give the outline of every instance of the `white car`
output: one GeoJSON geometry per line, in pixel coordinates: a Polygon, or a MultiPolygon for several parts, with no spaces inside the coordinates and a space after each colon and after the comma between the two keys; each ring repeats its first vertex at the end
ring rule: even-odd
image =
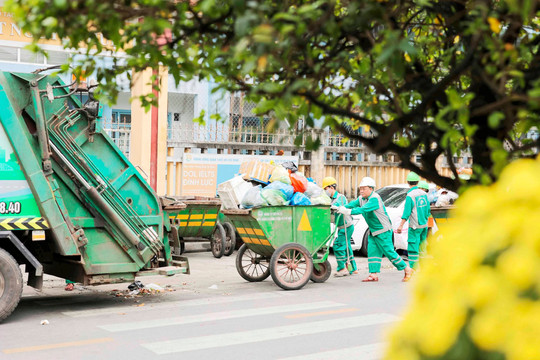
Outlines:
{"type": "MultiPolygon", "coordinates": [[[[401,221],[407,192],[410,188],[408,184],[396,184],[381,188],[376,191],[381,197],[385,205],[388,214],[391,220],[394,232],[393,239],[396,250],[407,250],[407,240],[408,220],[404,225],[402,233],[398,234],[396,231],[401,221]]],[[[353,215],[354,230],[351,241],[352,250],[358,252],[363,256],[367,256],[368,227],[362,215],[353,215]]],[[[436,188],[434,184],[430,184],[430,188],[429,195],[432,196],[436,192],[436,188]]],[[[432,231],[437,232],[437,225],[435,224],[432,231]]]]}

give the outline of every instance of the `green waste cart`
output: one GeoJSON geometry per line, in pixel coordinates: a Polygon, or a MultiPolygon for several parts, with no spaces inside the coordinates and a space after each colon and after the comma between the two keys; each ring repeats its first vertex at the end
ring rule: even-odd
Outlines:
{"type": "Polygon", "coordinates": [[[236,262],[237,271],[246,280],[252,282],[262,281],[271,275],[277,285],[286,290],[294,290],[302,288],[310,279],[315,282],[324,282],[330,277],[331,267],[327,259],[329,251],[327,244],[333,235],[330,226],[330,206],[272,206],[243,210],[221,210],[230,219],[244,243],[238,251],[236,262]]]}
{"type": "Polygon", "coordinates": [[[217,199],[200,197],[174,197],[168,199],[173,201],[164,208],[167,210],[172,226],[170,240],[173,250],[176,255],[180,255],[185,251],[185,242],[204,242],[209,241],[212,253],[216,258],[220,258],[224,255],[230,255],[234,249],[234,238],[231,239],[230,234],[231,228],[234,236],[234,230],[230,224],[221,224],[218,219],[221,201],[217,199]]]}
{"type": "Polygon", "coordinates": [[[430,208],[431,214],[435,220],[438,226],[448,223],[451,219],[452,215],[452,210],[456,207],[453,205],[449,205],[451,206],[437,207],[433,206],[430,208]]]}

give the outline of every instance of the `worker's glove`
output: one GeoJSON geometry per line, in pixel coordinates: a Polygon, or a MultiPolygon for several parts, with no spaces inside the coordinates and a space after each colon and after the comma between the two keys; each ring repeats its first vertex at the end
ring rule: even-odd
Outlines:
{"type": "Polygon", "coordinates": [[[342,206],[338,208],[337,212],[344,215],[351,215],[351,213],[352,209],[349,209],[343,206],[342,206]]]}
{"type": "Polygon", "coordinates": [[[333,205],[329,208],[333,211],[338,211],[339,207],[340,206],[333,205]]]}

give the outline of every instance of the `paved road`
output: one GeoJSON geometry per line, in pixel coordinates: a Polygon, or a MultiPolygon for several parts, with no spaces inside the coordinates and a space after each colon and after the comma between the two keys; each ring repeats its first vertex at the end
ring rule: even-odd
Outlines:
{"type": "MultiPolygon", "coordinates": [[[[71,293],[65,292],[63,280],[56,278],[48,278],[43,292],[39,293],[30,288],[25,288],[23,299],[13,315],[0,326],[0,359],[211,359],[358,359],[369,360],[382,358],[386,331],[397,321],[407,299],[409,284],[401,283],[402,273],[392,270],[387,262],[379,283],[361,283],[361,275],[342,278],[331,278],[324,284],[309,283],[301,291],[283,291],[274,284],[270,278],[260,283],[246,283],[236,272],[233,256],[215,260],[209,252],[188,253],[193,274],[170,277],[149,277],[139,279],[145,284],[155,283],[165,288],[163,293],[140,296],[115,296],[120,293],[125,294],[126,284],[86,288],[79,286],[71,293]],[[41,320],[47,320],[49,325],[41,325],[41,320]]],[[[365,258],[357,258],[361,271],[368,272],[365,258]]]]}

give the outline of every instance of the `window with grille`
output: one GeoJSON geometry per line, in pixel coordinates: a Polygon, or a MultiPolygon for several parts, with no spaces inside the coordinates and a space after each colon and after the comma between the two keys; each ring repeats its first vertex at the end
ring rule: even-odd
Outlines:
{"type": "Polygon", "coordinates": [[[113,109],[111,119],[106,119],[104,123],[104,129],[111,138],[124,154],[125,156],[129,158],[130,146],[131,120],[131,112],[127,110],[117,110],[113,109]]]}
{"type": "Polygon", "coordinates": [[[275,143],[274,134],[267,132],[267,126],[270,121],[270,118],[265,116],[257,116],[253,113],[253,109],[257,106],[252,102],[246,101],[240,96],[233,96],[231,99],[231,109],[229,131],[229,141],[249,143],[275,143]]]}

